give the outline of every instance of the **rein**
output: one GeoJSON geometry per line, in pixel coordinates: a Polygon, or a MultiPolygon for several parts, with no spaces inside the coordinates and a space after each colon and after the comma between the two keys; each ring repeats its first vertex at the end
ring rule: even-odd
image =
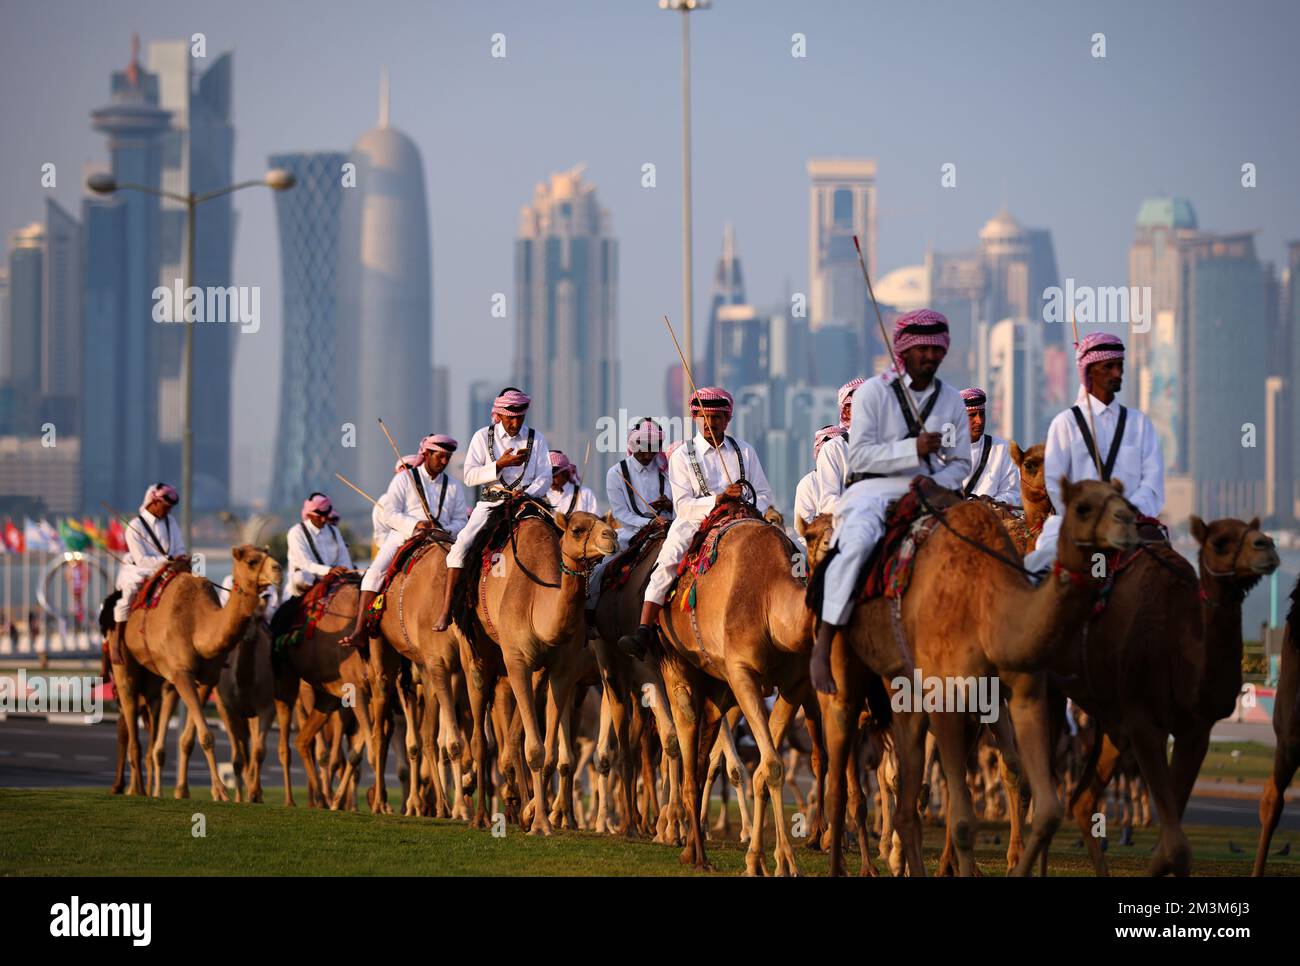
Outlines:
{"type": "Polygon", "coordinates": [[[925,510],[935,516],[941,526],[958,539],[985,554],[1028,577],[1034,578],[1034,573],[1026,569],[1022,564],[1003,554],[955,530],[947,521],[944,514],[936,510],[926,498],[922,487],[918,486],[915,491],[922,506],[925,510]]]}

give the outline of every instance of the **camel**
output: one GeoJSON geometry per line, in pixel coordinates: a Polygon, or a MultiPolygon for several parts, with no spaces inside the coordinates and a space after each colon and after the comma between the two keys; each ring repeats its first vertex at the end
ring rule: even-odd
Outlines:
{"type": "MultiPolygon", "coordinates": [[[[169,683],[150,675],[143,680],[148,692],[140,694],[137,706],[145,725],[147,737],[144,747],[151,748],[156,737],[153,722],[157,720],[164,691],[173,692],[170,700],[175,701],[174,688],[169,683]]],[[[101,678],[106,681],[112,681],[112,670],[110,658],[110,639],[115,627],[113,617],[114,607],[122,592],[116,590],[102,602],[99,618],[102,654],[101,678]]],[[[126,788],[127,776],[128,742],[131,738],[125,715],[119,714],[116,724],[116,750],[115,777],[110,789],[110,794],[121,795],[126,788]]],[[[146,755],[144,783],[151,790],[155,787],[153,755],[146,755]]],[[[137,740],[137,755],[139,752],[139,741],[137,740]]],[[[137,718],[137,736],[139,735],[137,718]]]]}
{"type": "MultiPolygon", "coordinates": [[[[645,591],[667,528],[657,521],[649,524],[658,531],[647,534],[646,551],[621,588],[614,586],[611,568],[607,566],[595,610],[595,637],[590,641],[601,673],[610,726],[602,731],[596,754],[598,772],[607,775],[613,760],[613,739],[619,748],[625,822],[622,834],[631,837],[637,834],[639,821],[652,822],[657,818],[639,811],[636,802],[636,770],[641,756],[635,753],[642,744],[648,717],[653,717],[664,752],[669,779],[668,803],[660,814],[654,841],[680,846],[685,813],[681,803],[680,775],[681,754],[663,679],[657,661],[634,659],[617,646],[618,638],[636,629],[645,591]]],[[[655,794],[652,779],[644,784],[647,798],[655,794]]]]}
{"type": "Polygon", "coordinates": [[[1286,621],[1282,645],[1279,681],[1275,697],[1273,724],[1277,740],[1273,769],[1260,803],[1261,829],[1253,871],[1254,876],[1263,876],[1272,836],[1279,822],[1285,801],[1285,793],[1300,763],[1300,641],[1296,638],[1300,627],[1300,580],[1290,595],[1291,604],[1286,621]]]}
{"type": "Polygon", "coordinates": [[[804,605],[805,585],[795,574],[800,557],[780,526],[757,518],[735,523],[719,542],[717,558],[708,571],[695,578],[696,605],[693,611],[676,598],[660,612],[658,626],[663,643],[661,668],[668,691],[681,753],[688,832],[682,860],[700,868],[707,868],[700,810],[700,796],[709,752],[716,738],[720,719],[733,701],[739,704],[760,751],[760,761],[752,777],[753,793],[752,831],[746,854],[745,875],[766,875],[763,844],[765,799],[771,799],[776,837],[776,875],[798,875],[799,870],[783,815],[784,768],[778,749],[791,718],[800,705],[813,720],[817,713],[808,676],[808,658],[813,642],[813,616],[804,605]],[[764,702],[764,691],[774,687],[780,692],[770,718],[764,702]]]}
{"type": "MultiPolygon", "coordinates": [[[[538,724],[534,673],[546,669],[548,734],[552,717],[556,725],[562,793],[566,781],[571,795],[573,766],[569,708],[577,669],[577,652],[584,646],[586,635],[584,616],[587,581],[592,565],[618,548],[614,530],[603,519],[583,511],[516,517],[516,503],[509,501],[496,507],[468,553],[470,579],[458,582],[455,627],[468,680],[473,723],[472,747],[477,771],[478,804],[473,825],[487,827],[487,800],[491,793],[486,728],[489,702],[505,717],[505,689],[498,687],[504,672],[523,733],[523,759],[532,776],[531,835],[551,835],[554,829],[546,808],[546,784],[543,773],[547,755],[538,724]],[[515,530],[488,573],[478,578],[479,560],[498,522],[515,530]]],[[[493,715],[502,760],[509,752],[517,778],[522,778],[517,742],[493,715]]]]}
{"type": "Polygon", "coordinates": [[[1218,520],[1208,524],[1193,515],[1189,528],[1199,543],[1199,575],[1167,544],[1152,545],[1115,579],[1106,609],[1086,629],[1087,638],[1069,651],[1059,666],[1066,692],[1095,719],[1098,737],[1071,807],[1098,875],[1109,873],[1099,842],[1091,833],[1092,817],[1122,753],[1131,747],[1160,818],[1160,836],[1147,873],[1190,875],[1191,851],[1180,821],[1207,750],[1213,724],[1234,712],[1242,683],[1241,605],[1250,588],[1280,565],[1273,541],[1259,529],[1259,521],[1218,520]],[[1174,736],[1173,756],[1167,760],[1168,736],[1174,736]]]}
{"type": "MultiPolygon", "coordinates": [[[[845,757],[855,735],[859,709],[875,681],[868,673],[910,684],[913,667],[925,677],[946,682],[993,680],[1011,693],[1008,705],[1023,766],[1032,790],[1035,818],[1014,874],[1027,876],[1061,821],[1062,809],[1052,777],[1044,668],[1060,643],[1087,618],[1103,583],[1092,575],[1092,553],[1127,550],[1138,543],[1134,514],[1122,496],[1122,485],[1061,481],[1067,507],[1053,575],[1035,587],[1020,570],[1014,548],[996,514],[982,501],[956,501],[916,556],[910,585],[898,608],[898,627],[894,626],[889,598],[857,605],[845,630],[835,635],[830,655],[835,691],[822,697],[830,760],[828,766],[828,798],[832,804],[832,871],[842,875],[842,858],[837,854],[844,818],[842,783],[845,757]],[[951,580],[954,572],[965,575],[961,583],[951,580]]],[[[918,808],[926,725],[934,728],[950,798],[948,821],[961,875],[973,875],[975,819],[964,767],[974,734],[969,714],[880,707],[886,696],[880,687],[871,702],[872,712],[893,713],[893,734],[899,761],[899,793],[895,824],[902,840],[906,868],[911,875],[924,875],[918,808]]],[[[939,501],[942,492],[928,485],[929,499],[939,501]]]]}
{"type": "MultiPolygon", "coordinates": [[[[250,622],[258,620],[265,605],[260,595],[265,586],[278,586],[282,578],[281,566],[266,550],[245,544],[232,548],[233,590],[224,606],[220,604],[212,583],[192,573],[179,573],[164,588],[155,608],[133,609],[124,628],[123,664],[113,664],[112,669],[122,715],[126,718],[132,775],[128,794],[140,794],[140,764],[136,733],[138,701],[148,687],[148,676],[160,677],[175,686],[175,695],[164,693],[155,723],[156,736],[152,750],[156,769],[155,792],[160,792],[163,746],[176,695],[183,701],[198,730],[200,745],[208,762],[214,801],[229,800],[218,774],[213,737],[203,719],[198,688],[215,686],[229,651],[243,638],[250,622]]],[[[178,798],[184,789],[177,787],[178,798]]]]}

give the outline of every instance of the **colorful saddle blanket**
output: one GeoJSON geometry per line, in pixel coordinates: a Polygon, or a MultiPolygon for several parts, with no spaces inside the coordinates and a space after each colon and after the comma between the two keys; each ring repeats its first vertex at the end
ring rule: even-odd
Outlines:
{"type": "Polygon", "coordinates": [[[300,597],[290,598],[276,612],[271,623],[272,650],[273,660],[280,660],[290,648],[310,639],[319,621],[328,611],[330,602],[342,588],[349,585],[359,586],[361,578],[360,573],[349,571],[333,576],[327,575],[319,579],[300,597]]]}
{"type": "Polygon", "coordinates": [[[130,606],[131,611],[143,608],[152,609],[157,606],[165,589],[178,574],[191,572],[191,559],[187,556],[167,560],[146,580],[133,597],[130,606]]]}
{"type": "Polygon", "coordinates": [[[408,574],[425,554],[435,546],[449,547],[454,541],[453,536],[439,528],[415,533],[401,545],[385,572],[378,592],[366,615],[366,633],[372,636],[378,633],[378,627],[386,608],[387,598],[387,591],[395,577],[400,574],[408,574]]]}
{"type": "Polygon", "coordinates": [[[667,531],[667,524],[657,517],[658,522],[650,521],[634,535],[627,548],[611,559],[606,566],[603,588],[619,589],[625,586],[633,573],[651,552],[656,552],[661,544],[656,542],[656,538],[662,537],[667,531]]]}
{"type": "Polygon", "coordinates": [[[753,505],[745,502],[728,500],[719,504],[705,517],[677,568],[677,577],[668,595],[681,597],[683,608],[696,606],[698,578],[706,573],[716,561],[722,536],[736,525],[749,521],[764,522],[762,516],[753,505]]]}

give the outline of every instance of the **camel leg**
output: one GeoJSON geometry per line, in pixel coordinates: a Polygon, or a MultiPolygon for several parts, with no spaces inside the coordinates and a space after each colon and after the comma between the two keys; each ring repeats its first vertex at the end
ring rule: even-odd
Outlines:
{"type": "Polygon", "coordinates": [[[115,690],[118,697],[120,714],[119,723],[125,722],[126,734],[126,745],[125,750],[129,760],[130,778],[126,791],[127,796],[138,796],[144,794],[143,776],[138,730],[139,698],[127,667],[121,665],[112,665],[112,674],[115,690]]]}
{"type": "Polygon", "coordinates": [[[992,730],[999,749],[999,770],[1002,785],[1006,792],[1010,827],[1007,861],[1008,874],[1015,868],[1024,852],[1023,827],[1027,811],[1028,801],[1022,788],[1023,766],[1016,740],[1015,732],[1009,717],[1009,710],[1004,703],[997,718],[992,724],[992,730]]]}
{"type": "MultiPolygon", "coordinates": [[[[937,712],[930,715],[930,726],[937,739],[940,758],[949,789],[949,807],[947,823],[957,858],[958,874],[964,877],[975,876],[974,845],[977,825],[970,788],[966,778],[966,763],[969,757],[968,731],[966,715],[953,712],[937,712]]],[[[900,801],[900,817],[906,802],[900,801]]]]}
{"type": "Polygon", "coordinates": [[[568,829],[576,828],[576,816],[573,810],[574,756],[572,729],[574,686],[574,670],[566,667],[547,675],[546,739],[548,743],[546,758],[554,762],[553,769],[559,776],[558,793],[549,818],[553,825],[568,829]]]}
{"type": "Polygon", "coordinates": [[[820,851],[821,842],[826,826],[824,808],[827,767],[824,730],[820,718],[819,709],[813,701],[809,701],[805,707],[805,726],[811,742],[811,751],[809,757],[809,766],[813,776],[813,785],[807,800],[813,805],[808,823],[807,846],[820,851]]]}
{"type": "Polygon", "coordinates": [[[524,733],[524,756],[533,781],[531,809],[531,826],[528,834],[550,836],[553,832],[545,806],[545,784],[543,776],[545,761],[545,748],[538,726],[536,715],[536,704],[531,673],[521,662],[516,662],[507,665],[507,673],[524,733]]]}
{"type": "Polygon", "coordinates": [[[1094,816],[1104,801],[1106,789],[1120,761],[1121,751],[1098,725],[1093,744],[1078,781],[1070,807],[1097,876],[1109,876],[1108,865],[1097,837],[1093,834],[1094,816]]]}
{"type": "Polygon", "coordinates": [[[924,775],[926,736],[929,722],[924,712],[897,712],[894,718],[894,745],[896,760],[896,793],[892,818],[902,856],[900,872],[913,876],[922,876],[926,874],[923,862],[921,818],[918,808],[924,775]]]}
{"type": "MultiPolygon", "coordinates": [[[[799,870],[785,830],[782,802],[784,780],[783,765],[769,731],[767,715],[757,673],[737,662],[728,662],[727,678],[759,748],[760,762],[753,776],[753,812],[751,839],[746,856],[746,875],[765,875],[763,845],[765,799],[771,798],[776,836],[776,875],[799,875],[799,870]]],[[[785,695],[780,695],[777,703],[791,703],[785,695]]]]}
{"type": "Polygon", "coordinates": [[[702,711],[702,700],[685,679],[683,673],[678,668],[670,666],[665,669],[665,682],[671,696],[671,709],[682,763],[683,785],[683,799],[687,820],[686,841],[680,856],[681,863],[691,865],[695,868],[709,871],[713,870],[706,857],[699,810],[700,780],[698,761],[700,756],[699,735],[699,718],[702,711]]]}
{"type": "MultiPolygon", "coordinates": [[[[230,799],[219,777],[215,752],[215,741],[203,717],[199,689],[188,671],[179,671],[175,673],[173,682],[180,698],[185,704],[189,717],[193,720],[198,733],[198,740],[209,768],[211,784],[211,793],[214,801],[226,802],[230,799]]],[[[177,783],[178,798],[182,786],[177,783]]],[[[205,695],[208,689],[204,688],[205,695]]]]}
{"type": "Polygon", "coordinates": [[[490,775],[489,749],[486,735],[487,697],[495,682],[483,682],[479,670],[467,668],[467,691],[472,715],[471,752],[476,772],[477,807],[470,824],[472,828],[485,829],[489,828],[489,800],[492,794],[490,775]]]}
{"type": "Polygon", "coordinates": [[[845,876],[843,853],[845,812],[849,796],[846,786],[849,758],[858,726],[859,716],[858,710],[862,700],[860,685],[850,678],[835,674],[837,692],[832,695],[819,695],[824,738],[827,750],[825,794],[829,821],[830,872],[832,876],[845,876]]]}
{"type": "Polygon", "coordinates": [[[246,771],[249,765],[249,731],[245,720],[231,715],[225,706],[217,689],[213,689],[212,693],[219,715],[231,744],[231,764],[235,782],[235,799],[236,803],[251,801],[245,777],[246,771]]]}
{"type": "Polygon", "coordinates": [[[1036,858],[1047,852],[1064,812],[1052,774],[1049,710],[1045,679],[1040,675],[1018,675],[1010,679],[1012,694],[1009,705],[1014,727],[1014,746],[1018,750],[1025,775],[1028,779],[1033,806],[1033,819],[1023,853],[1012,874],[1019,876],[1030,876],[1036,858]]]}
{"type": "Polygon", "coordinates": [[[125,711],[119,715],[116,725],[116,752],[115,777],[110,789],[110,794],[115,795],[121,794],[125,787],[126,779],[127,743],[129,734],[125,716],[125,711]]]}
{"type": "Polygon", "coordinates": [[[262,771],[267,753],[267,738],[270,728],[270,709],[248,720],[252,746],[250,755],[249,772],[250,802],[259,804],[264,802],[264,795],[262,783],[262,771]]]}
{"type": "Polygon", "coordinates": [[[275,702],[278,736],[278,753],[282,771],[284,790],[284,806],[295,807],[292,789],[291,772],[291,737],[293,710],[293,701],[277,698],[275,702]]]}
{"type": "MultiPolygon", "coordinates": [[[[1161,825],[1160,835],[1148,868],[1148,874],[1153,876],[1171,873],[1181,877],[1190,874],[1191,860],[1190,844],[1181,828],[1179,803],[1167,760],[1167,735],[1151,722],[1139,720],[1131,723],[1129,733],[1135,755],[1159,814],[1161,825]]],[[[1039,810],[1035,803],[1035,814],[1039,810]]]]}
{"type": "Polygon", "coordinates": [[[609,815],[609,778],[613,763],[613,759],[618,750],[614,745],[614,734],[613,711],[610,692],[614,689],[607,678],[603,682],[598,730],[593,762],[596,774],[596,800],[593,830],[600,834],[609,833],[611,826],[609,815]]]}
{"type": "MultiPolygon", "coordinates": [[[[722,719],[719,730],[719,740],[727,768],[726,779],[736,791],[737,804],[741,822],[740,841],[745,844],[752,838],[753,830],[745,785],[748,774],[734,741],[734,734],[728,718],[739,720],[738,715],[730,715],[722,719]]],[[[778,744],[779,739],[773,742],[775,748],[778,744]]],[[[754,796],[758,788],[754,785],[754,796]]],[[[724,799],[724,813],[726,808],[724,799]]]]}
{"type": "MultiPolygon", "coordinates": [[[[303,762],[308,784],[308,808],[318,808],[324,805],[325,799],[321,785],[321,779],[314,751],[314,745],[317,734],[327,723],[329,715],[317,707],[312,710],[301,724],[295,745],[303,762]]],[[[285,730],[282,725],[282,736],[285,730]]]]}
{"type": "MultiPolygon", "coordinates": [[[[1210,741],[1210,728],[1204,727],[1176,735],[1170,761],[1170,771],[1179,804],[1180,818],[1185,810],[1208,749],[1210,741]]],[[[1135,818],[1140,794],[1136,777],[1130,784],[1130,815],[1135,818]]]]}
{"type": "Polygon", "coordinates": [[[1252,875],[1263,876],[1272,837],[1279,822],[1285,802],[1285,792],[1300,764],[1300,755],[1297,748],[1285,745],[1285,735],[1279,735],[1273,769],[1260,801],[1260,820],[1261,828],[1252,875]]]}
{"type": "Polygon", "coordinates": [[[374,774],[372,810],[381,814],[392,814],[392,808],[388,800],[385,775],[388,746],[388,725],[391,712],[390,702],[395,687],[399,661],[397,654],[379,638],[372,638],[369,646],[370,714],[372,727],[370,733],[371,762],[374,774]]]}
{"type": "Polygon", "coordinates": [[[151,797],[162,798],[162,774],[166,757],[165,746],[170,720],[180,697],[177,688],[164,689],[160,704],[158,720],[154,724],[151,739],[150,757],[152,764],[151,797]]]}
{"type": "Polygon", "coordinates": [[[859,877],[874,877],[878,874],[870,853],[867,804],[859,774],[859,749],[863,734],[859,725],[854,741],[850,742],[850,752],[844,770],[844,780],[847,790],[846,798],[849,818],[852,820],[854,832],[857,837],[861,863],[859,873],[859,877]]]}
{"type": "Polygon", "coordinates": [[[429,672],[426,668],[422,675],[421,690],[425,699],[420,719],[422,759],[421,772],[427,772],[428,792],[432,794],[432,803],[426,794],[421,801],[421,815],[449,818],[453,813],[454,791],[449,795],[446,781],[447,765],[451,760],[445,753],[446,733],[443,728],[441,701],[431,686],[429,672]]]}
{"type": "Polygon", "coordinates": [[[419,816],[421,811],[420,780],[421,743],[416,712],[419,698],[414,694],[408,694],[407,689],[399,684],[396,690],[399,702],[405,721],[405,749],[409,774],[407,794],[403,809],[403,815],[419,816]]]}
{"type": "Polygon", "coordinates": [[[461,800],[461,781],[459,764],[463,749],[460,728],[456,713],[456,702],[447,667],[442,661],[430,661],[425,664],[424,680],[429,685],[432,696],[437,703],[437,716],[432,715],[432,709],[426,708],[426,714],[437,724],[439,745],[443,755],[433,755],[431,760],[438,763],[438,782],[441,787],[441,759],[444,754],[452,771],[450,795],[446,793],[447,805],[438,809],[438,814],[442,816],[444,807],[449,809],[448,814],[454,817],[464,809],[461,800]]]}
{"type": "MultiPolygon", "coordinates": [[[[373,707],[373,692],[369,695],[361,695],[353,709],[357,724],[357,738],[351,743],[352,749],[346,756],[343,772],[329,804],[330,810],[355,810],[349,806],[359,774],[362,754],[369,750],[372,769],[382,774],[383,758],[377,760],[376,751],[382,752],[386,747],[388,738],[384,731],[382,720],[371,718],[367,709],[373,707]]],[[[386,797],[386,788],[376,789],[372,786],[369,803],[372,814],[390,814],[391,810],[386,797]]]]}
{"type": "MultiPolygon", "coordinates": [[[[723,734],[726,729],[725,719],[715,743],[710,751],[701,788],[699,808],[701,817],[701,828],[707,838],[712,838],[714,830],[709,824],[713,784],[720,769],[723,756],[723,734]]],[[[720,826],[724,826],[724,822],[727,817],[727,808],[724,802],[718,822],[720,826]]],[[[716,830],[723,831],[723,827],[716,830]]]]}

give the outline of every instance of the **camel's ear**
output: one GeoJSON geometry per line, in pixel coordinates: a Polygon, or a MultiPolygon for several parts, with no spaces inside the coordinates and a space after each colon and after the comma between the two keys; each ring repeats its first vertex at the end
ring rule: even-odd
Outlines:
{"type": "Polygon", "coordinates": [[[1256,530],[1260,529],[1260,518],[1257,516],[1251,519],[1247,525],[1247,530],[1256,530]]]}
{"type": "Polygon", "coordinates": [[[1015,441],[1010,441],[1009,446],[1009,453],[1014,463],[1019,467],[1023,464],[1024,454],[1015,441]]]}
{"type": "MultiPolygon", "coordinates": [[[[1068,507],[1073,501],[1074,495],[1078,488],[1076,484],[1072,483],[1067,475],[1063,474],[1060,480],[1061,491],[1064,504],[1068,507]]],[[[1060,509],[1064,512],[1064,506],[1060,509]]]]}
{"type": "Polygon", "coordinates": [[[622,528],[622,524],[614,515],[610,509],[605,515],[605,522],[613,529],[618,530],[622,528]]]}
{"type": "Polygon", "coordinates": [[[1189,527],[1192,535],[1199,544],[1203,545],[1208,537],[1208,528],[1202,518],[1196,515],[1192,515],[1189,519],[1189,527]]]}
{"type": "Polygon", "coordinates": [[[796,513],[795,526],[796,532],[800,538],[805,538],[808,524],[803,518],[796,513]]]}
{"type": "Polygon", "coordinates": [[[1111,485],[1117,493],[1122,495],[1124,491],[1124,486],[1121,480],[1116,479],[1111,481],[1111,485]]]}
{"type": "Polygon", "coordinates": [[[556,510],[554,517],[556,525],[563,531],[567,531],[568,527],[568,521],[566,515],[561,511],[556,510]]]}
{"type": "Polygon", "coordinates": [[[245,557],[245,547],[241,545],[232,548],[232,557],[234,560],[242,562],[245,557]]]}

